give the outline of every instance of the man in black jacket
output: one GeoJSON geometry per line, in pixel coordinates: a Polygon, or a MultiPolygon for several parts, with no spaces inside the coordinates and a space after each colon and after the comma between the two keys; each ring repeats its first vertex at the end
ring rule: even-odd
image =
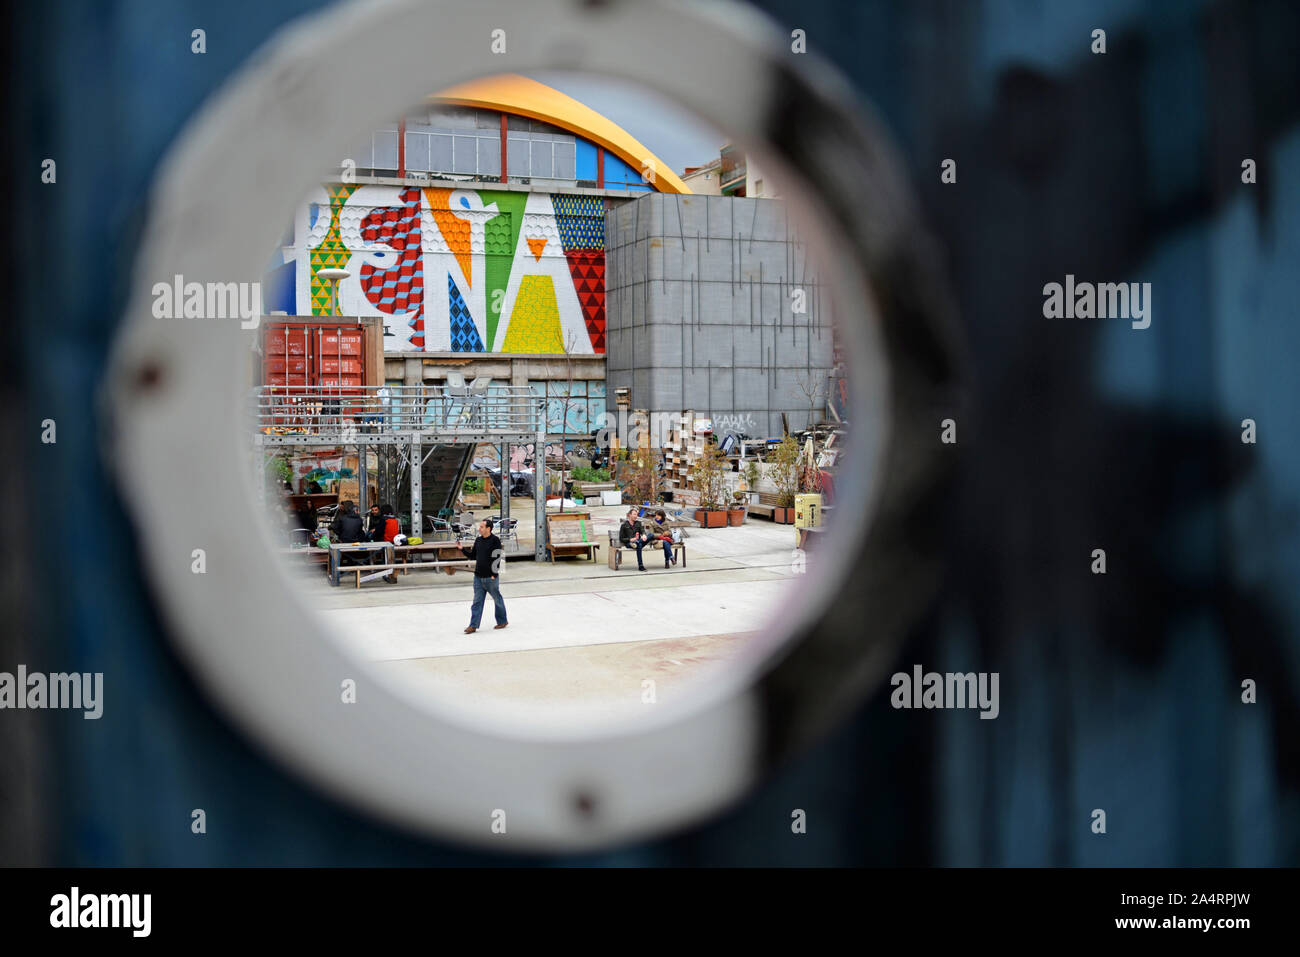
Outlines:
{"type": "Polygon", "coordinates": [[[645,546],[655,541],[655,537],[644,529],[643,525],[638,519],[638,512],[635,508],[627,512],[625,520],[620,524],[619,536],[620,542],[623,546],[629,546],[636,549],[639,571],[646,571],[643,559],[642,553],[645,546]]]}
{"type": "Polygon", "coordinates": [[[363,520],[360,515],[356,512],[354,504],[351,500],[345,500],[340,505],[337,513],[330,527],[331,541],[343,543],[356,543],[364,540],[363,520]]]}
{"type": "Polygon", "coordinates": [[[317,510],[312,504],[308,498],[296,512],[297,527],[308,530],[310,537],[314,540],[318,522],[317,510]]]}
{"type": "Polygon", "coordinates": [[[499,567],[504,560],[501,540],[492,532],[491,520],[485,519],[478,523],[478,536],[469,548],[461,548],[464,555],[475,560],[474,581],[474,595],[470,624],[465,630],[466,634],[474,633],[480,625],[485,597],[490,594],[494,599],[495,629],[504,629],[508,624],[505,604],[499,590],[499,567]]]}
{"type": "MultiPolygon", "coordinates": [[[[340,505],[330,528],[331,543],[356,543],[364,541],[365,537],[362,517],[356,512],[354,504],[351,500],[345,500],[340,505]]],[[[342,565],[364,564],[364,560],[358,560],[355,554],[345,554],[340,556],[342,565]]]]}

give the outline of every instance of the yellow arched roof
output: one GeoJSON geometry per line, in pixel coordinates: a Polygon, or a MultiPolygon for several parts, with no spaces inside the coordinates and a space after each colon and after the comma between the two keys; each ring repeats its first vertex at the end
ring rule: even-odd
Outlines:
{"type": "Polygon", "coordinates": [[[501,74],[451,87],[431,97],[431,101],[525,116],[569,131],[603,147],[638,171],[648,168],[654,171],[654,185],[660,192],[689,194],[693,191],[665,164],[626,131],[602,115],[554,88],[517,74],[501,74]]]}

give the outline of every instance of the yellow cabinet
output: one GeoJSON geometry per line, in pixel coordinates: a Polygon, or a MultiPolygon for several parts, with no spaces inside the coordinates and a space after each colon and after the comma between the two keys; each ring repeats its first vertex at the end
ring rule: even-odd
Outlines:
{"type": "Polygon", "coordinates": [[[813,493],[795,495],[795,528],[807,528],[820,527],[821,523],[822,501],[822,495],[813,493]]]}

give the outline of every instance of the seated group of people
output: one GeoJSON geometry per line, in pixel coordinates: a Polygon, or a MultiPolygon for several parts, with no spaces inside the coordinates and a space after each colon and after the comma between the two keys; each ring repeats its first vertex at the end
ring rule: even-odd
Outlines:
{"type": "Polygon", "coordinates": [[[667,517],[665,511],[661,509],[656,511],[648,529],[640,522],[638,509],[630,509],[620,526],[619,539],[622,545],[636,549],[639,570],[646,571],[643,559],[643,548],[656,542],[661,542],[664,552],[665,568],[676,563],[671,530],[667,525],[667,517]]]}
{"type": "Polygon", "coordinates": [[[400,534],[400,524],[391,506],[386,504],[371,506],[369,513],[369,521],[364,520],[351,500],[341,502],[329,530],[331,541],[336,543],[391,542],[400,534]]]}
{"type": "MultiPolygon", "coordinates": [[[[399,523],[390,504],[371,506],[368,525],[356,510],[355,503],[349,499],[340,503],[336,516],[330,526],[330,540],[337,543],[386,542],[392,543],[401,532],[399,523]]],[[[342,564],[364,564],[368,560],[363,556],[350,556],[346,554],[341,557],[342,564]]],[[[391,583],[396,583],[396,574],[389,574],[385,580],[391,583]]]]}

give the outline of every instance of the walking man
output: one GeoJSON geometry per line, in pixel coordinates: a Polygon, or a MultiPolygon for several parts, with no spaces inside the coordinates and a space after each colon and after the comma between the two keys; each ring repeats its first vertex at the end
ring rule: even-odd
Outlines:
{"type": "Polygon", "coordinates": [[[475,561],[474,582],[474,597],[471,612],[471,623],[463,632],[470,635],[476,631],[481,621],[485,597],[490,594],[494,599],[495,629],[504,629],[508,624],[505,604],[499,590],[499,563],[504,561],[502,542],[492,531],[491,520],[485,519],[478,523],[478,536],[470,546],[461,550],[464,554],[475,561]]]}

